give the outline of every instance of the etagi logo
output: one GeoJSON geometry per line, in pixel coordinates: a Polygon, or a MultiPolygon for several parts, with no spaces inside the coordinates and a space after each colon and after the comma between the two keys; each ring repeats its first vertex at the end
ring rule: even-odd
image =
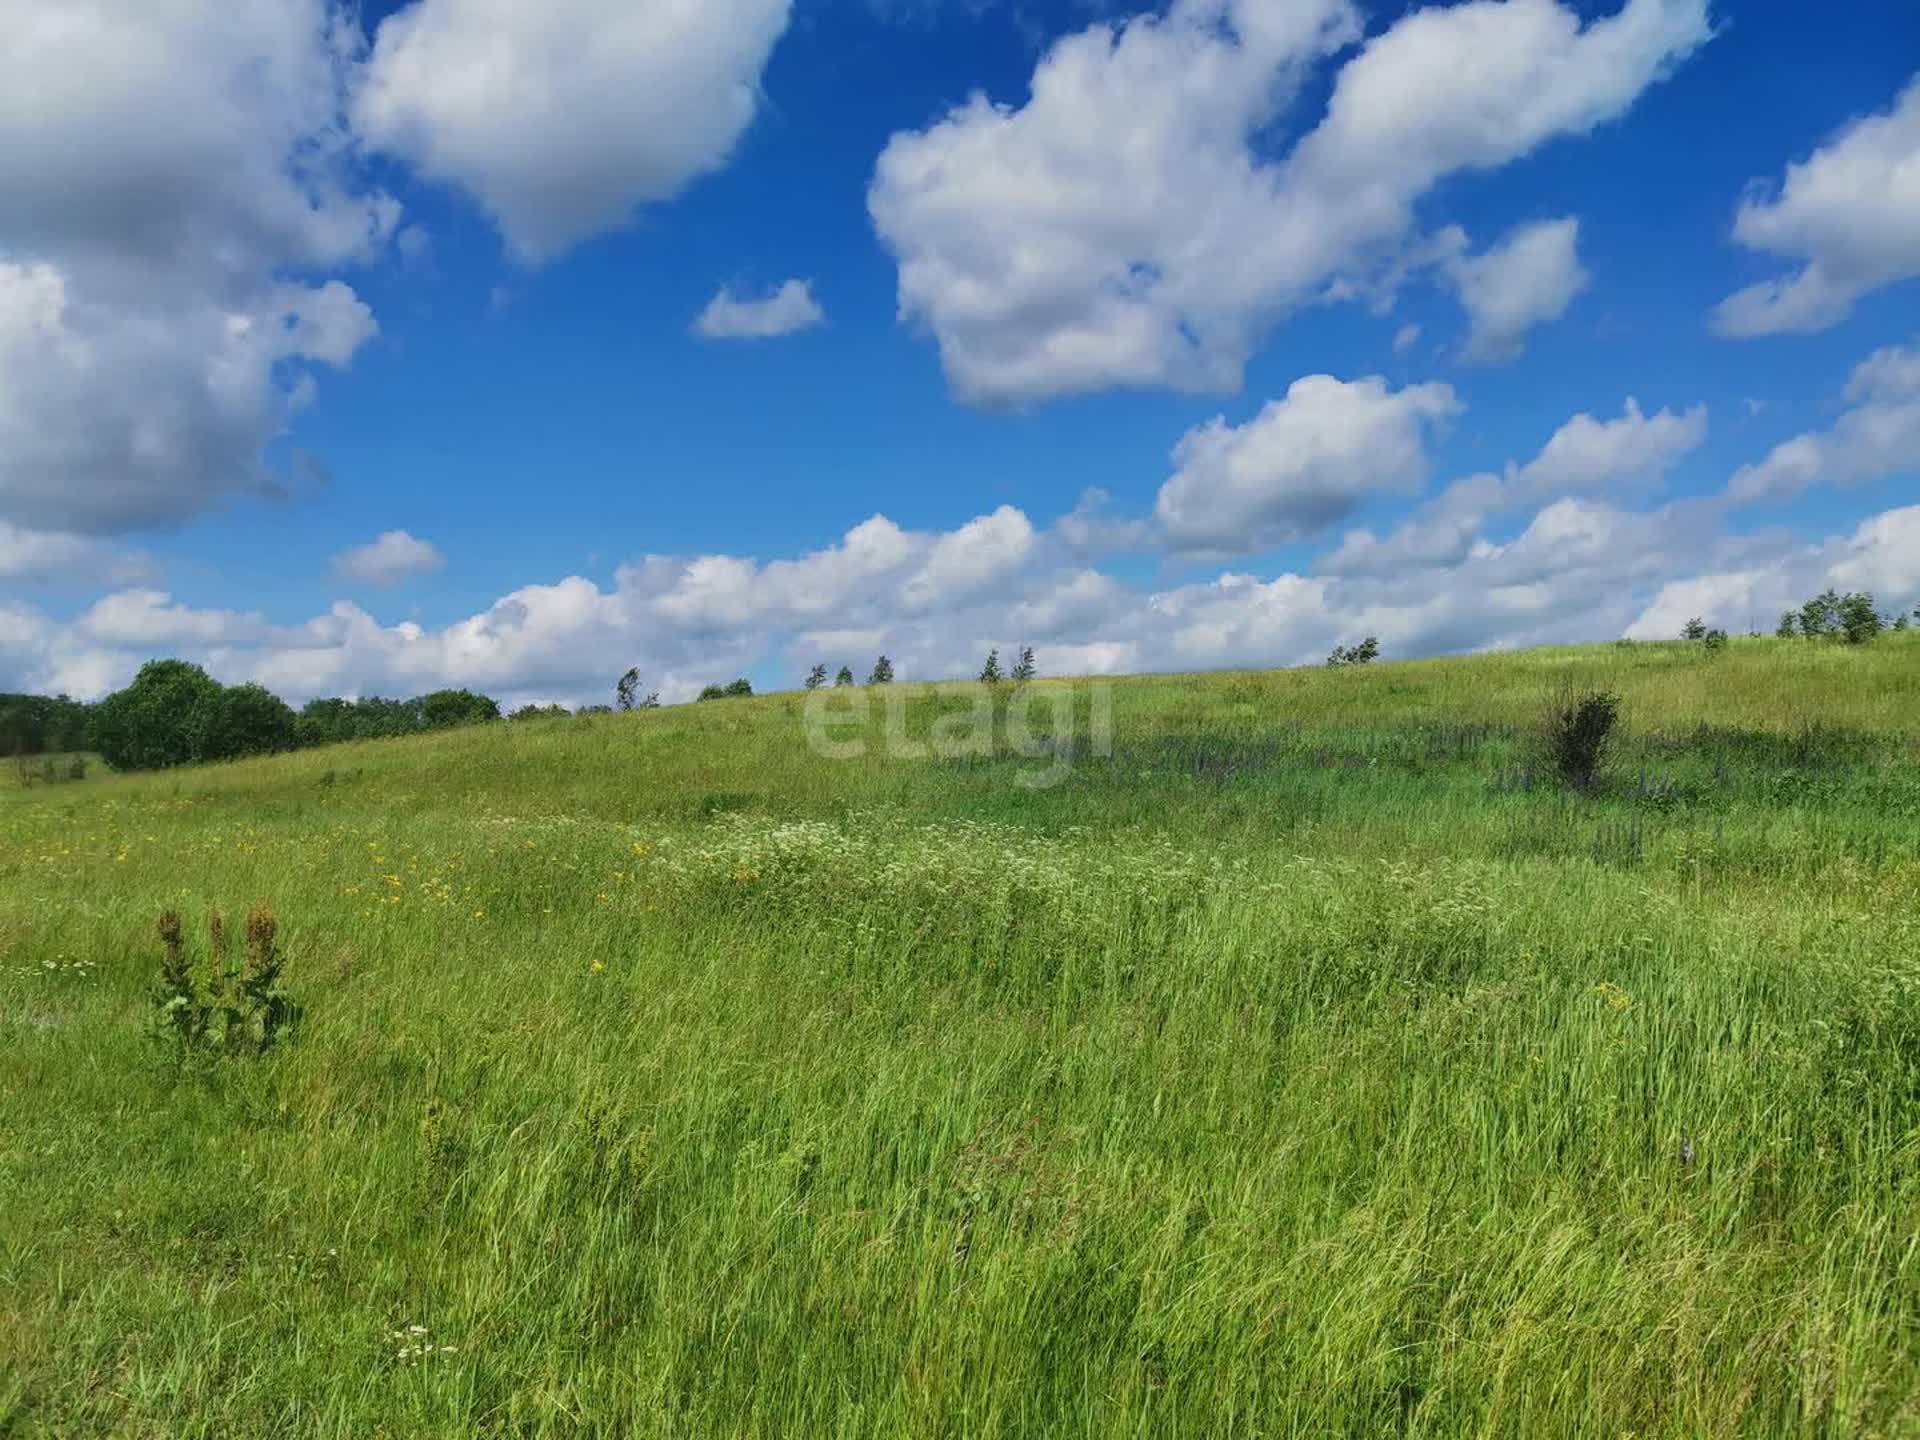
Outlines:
{"type": "Polygon", "coordinates": [[[829,760],[856,760],[872,753],[875,701],[882,712],[881,753],[892,759],[987,759],[1006,754],[1047,763],[1018,771],[1013,782],[1023,788],[1048,789],[1065,781],[1078,757],[1111,758],[1113,751],[1112,686],[1106,682],[1049,681],[1011,684],[977,682],[903,683],[814,689],[805,700],[803,725],[809,750],[829,760]],[[922,738],[909,733],[908,715],[915,701],[926,701],[934,714],[922,738]]]}

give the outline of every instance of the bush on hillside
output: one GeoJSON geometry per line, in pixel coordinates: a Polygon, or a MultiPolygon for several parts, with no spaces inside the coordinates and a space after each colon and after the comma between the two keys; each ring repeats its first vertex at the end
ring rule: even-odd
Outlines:
{"type": "Polygon", "coordinates": [[[1547,695],[1541,727],[1541,739],[1547,768],[1568,787],[1590,791],[1601,777],[1620,713],[1621,698],[1613,692],[1577,689],[1570,681],[1547,695]]]}
{"type": "Polygon", "coordinates": [[[0,755],[17,756],[78,751],[91,748],[91,707],[63,694],[55,697],[20,694],[0,694],[0,755]]]}
{"type": "Polygon", "coordinates": [[[1844,595],[1830,588],[1806,601],[1798,611],[1784,611],[1776,634],[1784,638],[1797,633],[1807,639],[1838,639],[1850,644],[1868,644],[1885,630],[1896,627],[1895,617],[1880,615],[1871,592],[1850,592],[1844,595]]]}
{"type": "Polygon", "coordinates": [[[93,728],[96,748],[114,769],[150,769],[163,768],[211,758],[223,700],[222,687],[199,666],[177,660],[156,660],[143,665],[132,684],[101,701],[95,708],[93,728]]]}
{"type": "Polygon", "coordinates": [[[228,759],[247,755],[277,753],[291,749],[295,746],[296,715],[286,703],[260,685],[252,683],[225,689],[218,699],[207,759],[228,759]]]}
{"type": "Polygon", "coordinates": [[[1380,646],[1376,637],[1368,636],[1354,646],[1336,646],[1325,663],[1330,667],[1356,666],[1370,664],[1379,654],[1380,646]]]}

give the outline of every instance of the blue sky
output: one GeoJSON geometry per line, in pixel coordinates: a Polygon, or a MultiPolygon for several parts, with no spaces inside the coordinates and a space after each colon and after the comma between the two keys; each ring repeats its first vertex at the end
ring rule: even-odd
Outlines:
{"type": "Polygon", "coordinates": [[[16,5],[27,39],[1,60],[0,261],[0,685],[101,693],[154,654],[182,654],[298,698],[470,684],[510,699],[594,700],[632,663],[672,700],[739,672],[779,688],[817,658],[864,669],[885,648],[914,679],[967,673],[988,645],[1034,644],[1054,672],[1301,663],[1371,631],[1390,656],[1668,631],[1693,612],[1741,630],[1827,583],[1874,588],[1888,608],[1920,599],[1920,104],[1920,13],[1898,0],[1820,7],[1724,0],[1480,0],[1428,7],[1329,0],[1183,0],[1156,8],[1078,0],[555,0],[541,10],[462,0],[343,9],[315,0],[61,3],[16,5]],[[723,290],[765,331],[750,337],[703,334],[695,322],[723,290]],[[752,307],[791,281],[789,296],[790,314],[752,307]]]}

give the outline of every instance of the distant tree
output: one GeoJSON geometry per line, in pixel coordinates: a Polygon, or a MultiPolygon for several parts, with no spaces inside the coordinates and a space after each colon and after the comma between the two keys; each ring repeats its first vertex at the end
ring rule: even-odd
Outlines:
{"type": "Polygon", "coordinates": [[[1876,607],[1872,594],[1868,592],[1848,593],[1841,599],[1837,608],[1837,621],[1840,632],[1849,644],[1865,644],[1876,638],[1886,626],[1876,607]]]}
{"type": "Polygon", "coordinates": [[[843,665],[836,674],[834,681],[835,687],[848,686],[854,685],[854,676],[849,666],[843,665]]]}
{"type": "Polygon", "coordinates": [[[704,687],[697,698],[702,701],[729,698],[749,697],[753,694],[750,682],[744,678],[740,678],[724,686],[717,684],[710,684],[704,687]]]}
{"type": "Polygon", "coordinates": [[[1777,638],[1793,638],[1796,633],[1796,612],[1789,610],[1782,612],[1779,624],[1775,632],[1777,638]]]}
{"type": "Polygon", "coordinates": [[[735,680],[727,685],[725,693],[730,697],[749,697],[754,693],[749,680],[743,677],[735,680]]]}
{"type": "Polygon", "coordinates": [[[634,709],[640,680],[640,674],[637,667],[630,667],[616,683],[616,704],[621,711],[634,709]]]}
{"type": "Polygon", "coordinates": [[[249,755],[278,753],[293,748],[296,743],[296,716],[288,705],[259,684],[246,684],[222,690],[215,711],[215,720],[204,758],[225,759],[249,755]]]}
{"type": "Polygon", "coordinates": [[[440,729],[499,720],[501,716],[497,702],[489,697],[464,689],[450,689],[433,692],[419,698],[418,704],[422,729],[440,729]]]}
{"type": "Polygon", "coordinates": [[[982,683],[996,684],[1003,678],[998,659],[997,648],[992,648],[989,652],[982,670],[978,678],[982,683]]]}
{"type": "Polygon", "coordinates": [[[129,686],[106,697],[94,708],[94,745],[114,769],[155,769],[207,759],[218,719],[223,688],[199,666],[177,660],[158,660],[145,663],[129,686]]]}
{"type": "Polygon", "coordinates": [[[817,689],[824,685],[827,679],[827,667],[823,662],[815,665],[810,669],[805,681],[805,688],[810,691],[817,689]]]}
{"type": "Polygon", "coordinates": [[[556,703],[547,705],[527,704],[513,711],[509,717],[513,721],[533,720],[568,717],[571,713],[565,706],[556,703]]]}
{"type": "Polygon", "coordinates": [[[1701,618],[1696,617],[1688,620],[1682,629],[1680,638],[1686,641],[1695,642],[1704,640],[1707,634],[1707,627],[1701,618]]]}
{"type": "Polygon", "coordinates": [[[1807,638],[1821,638],[1838,631],[1841,598],[1832,588],[1806,601],[1801,608],[1800,617],[1801,634],[1807,638]]]}
{"type": "Polygon", "coordinates": [[[1377,637],[1367,636],[1358,644],[1350,647],[1336,646],[1325,663],[1330,667],[1352,666],[1369,664],[1378,656],[1380,648],[1377,637]]]}
{"type": "Polygon", "coordinates": [[[1700,639],[1705,649],[1710,652],[1718,652],[1725,649],[1730,640],[1728,632],[1720,628],[1714,628],[1704,632],[1700,639]]]}
{"type": "Polygon", "coordinates": [[[1010,673],[1012,681],[1024,683],[1033,680],[1037,673],[1033,647],[1024,645],[1020,649],[1018,659],[1010,673]]]}
{"type": "Polygon", "coordinates": [[[54,697],[20,694],[0,694],[0,754],[21,755],[74,751],[88,748],[93,707],[71,699],[64,694],[54,697]]]}
{"type": "Polygon", "coordinates": [[[868,679],[867,683],[873,685],[893,683],[894,678],[894,668],[891,661],[885,654],[881,654],[877,659],[868,679]]]}
{"type": "Polygon", "coordinates": [[[1902,612],[1895,619],[1892,628],[1897,631],[1905,631],[1910,628],[1911,621],[1908,613],[1902,612]]]}

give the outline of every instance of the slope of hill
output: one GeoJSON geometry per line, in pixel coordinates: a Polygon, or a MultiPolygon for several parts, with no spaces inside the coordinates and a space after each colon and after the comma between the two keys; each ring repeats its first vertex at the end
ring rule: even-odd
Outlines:
{"type": "Polygon", "coordinates": [[[1558,650],[1339,670],[1058,682],[1020,700],[920,691],[794,695],[479,728],[191,770],[0,792],[0,1335],[0,1433],[225,1435],[1914,1434],[1920,1422],[1920,639],[1893,634],[1866,648],[1767,640],[1558,650]],[[177,911],[204,966],[210,908],[231,932],[255,904],[272,908],[300,1023],[264,1056],[152,1039],[161,912],[177,911]],[[1545,689],[1566,682],[1620,693],[1624,732],[1601,784],[1572,794],[1540,767],[1531,734],[1545,689]]]}

